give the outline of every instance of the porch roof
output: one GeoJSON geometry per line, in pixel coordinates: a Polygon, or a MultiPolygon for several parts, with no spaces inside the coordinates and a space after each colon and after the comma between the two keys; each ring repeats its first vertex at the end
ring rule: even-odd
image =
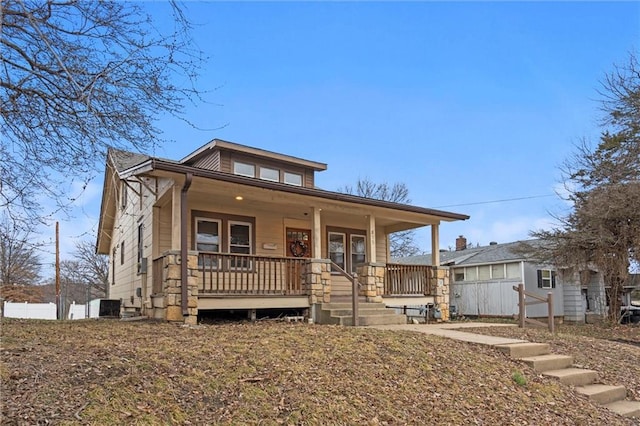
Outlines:
{"type": "Polygon", "coordinates": [[[148,158],[147,160],[120,173],[121,178],[126,178],[132,176],[150,174],[154,172],[162,172],[175,173],[184,175],[189,173],[197,177],[255,187],[287,193],[318,197],[323,199],[396,210],[432,216],[444,221],[468,220],[470,216],[457,213],[392,202],[336,192],[315,188],[308,188],[236,175],[222,172],[214,171],[188,166],[171,161],[157,158],[148,158]]]}

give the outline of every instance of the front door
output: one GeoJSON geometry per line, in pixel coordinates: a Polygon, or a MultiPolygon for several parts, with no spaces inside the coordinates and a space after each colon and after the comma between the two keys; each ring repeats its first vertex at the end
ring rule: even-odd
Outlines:
{"type": "MultiPolygon", "coordinates": [[[[310,258],[312,254],[311,230],[305,229],[287,228],[286,233],[285,256],[296,258],[310,258]]],[[[287,263],[287,275],[285,279],[286,283],[288,289],[301,291],[303,266],[302,262],[298,260],[293,260],[287,263]]]]}

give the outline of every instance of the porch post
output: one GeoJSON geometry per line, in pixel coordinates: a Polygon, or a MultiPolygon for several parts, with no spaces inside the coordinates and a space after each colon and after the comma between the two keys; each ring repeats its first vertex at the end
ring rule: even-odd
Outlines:
{"type": "Polygon", "coordinates": [[[172,215],[171,238],[171,250],[181,250],[181,234],[180,236],[181,226],[180,216],[181,210],[180,204],[181,198],[181,189],[177,182],[172,186],[172,215]]]}
{"type": "Polygon", "coordinates": [[[439,223],[431,224],[431,251],[432,255],[431,264],[432,266],[436,267],[440,266],[439,243],[439,223]]]}
{"type": "Polygon", "coordinates": [[[376,224],[375,217],[372,215],[367,215],[367,227],[366,250],[367,254],[369,263],[376,263],[376,236],[375,232],[376,224]]]}
{"type": "Polygon", "coordinates": [[[313,248],[312,253],[313,257],[318,259],[322,258],[321,249],[321,241],[322,236],[321,227],[321,219],[320,212],[321,214],[321,209],[317,207],[313,207],[313,217],[312,228],[313,226],[312,234],[313,248]]]}
{"type": "Polygon", "coordinates": [[[435,292],[432,285],[432,293],[436,293],[434,296],[435,307],[440,309],[441,315],[441,321],[449,321],[450,319],[449,305],[450,301],[450,268],[432,267],[430,281],[435,284],[435,292]]]}

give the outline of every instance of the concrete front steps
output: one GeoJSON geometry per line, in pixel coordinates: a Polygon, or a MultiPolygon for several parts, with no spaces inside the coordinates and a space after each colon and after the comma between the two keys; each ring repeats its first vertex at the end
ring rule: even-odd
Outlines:
{"type": "MultiPolygon", "coordinates": [[[[396,314],[393,309],[386,308],[383,303],[358,302],[358,325],[362,326],[373,325],[407,324],[407,319],[405,315],[396,314]]],[[[326,303],[322,305],[318,321],[322,324],[332,324],[349,326],[353,323],[352,303],[345,303],[340,302],[336,303],[326,303]]]]}
{"type": "Polygon", "coordinates": [[[592,370],[572,367],[573,363],[573,356],[551,354],[549,344],[526,342],[502,345],[498,345],[495,347],[513,358],[521,360],[538,372],[545,376],[555,378],[563,384],[574,386],[577,392],[586,396],[591,400],[604,406],[620,415],[627,417],[640,417],[640,401],[626,400],[626,388],[622,386],[596,384],[597,372],[592,370]]]}

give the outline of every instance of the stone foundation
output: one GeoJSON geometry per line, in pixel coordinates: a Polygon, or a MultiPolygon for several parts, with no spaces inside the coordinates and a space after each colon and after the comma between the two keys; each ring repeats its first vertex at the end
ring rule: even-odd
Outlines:
{"type": "Polygon", "coordinates": [[[303,280],[302,284],[303,288],[309,296],[309,301],[310,305],[313,305],[330,302],[331,286],[331,269],[330,260],[326,259],[310,259],[304,264],[303,280]]]}

